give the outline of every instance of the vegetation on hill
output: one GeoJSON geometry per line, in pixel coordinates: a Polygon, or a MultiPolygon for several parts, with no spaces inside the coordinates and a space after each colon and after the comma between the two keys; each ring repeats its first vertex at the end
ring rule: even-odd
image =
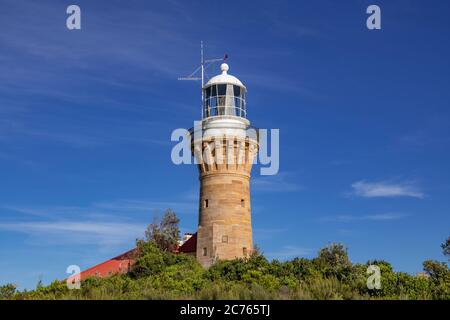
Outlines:
{"type": "MultiPolygon", "coordinates": [[[[297,258],[283,262],[276,260],[268,261],[263,255],[256,253],[246,259],[239,259],[228,261],[218,261],[208,269],[202,268],[193,256],[182,254],[173,254],[170,249],[179,234],[177,217],[171,213],[166,215],[161,224],[152,224],[146,235],[146,240],[137,241],[138,251],[135,262],[130,273],[103,278],[92,277],[82,281],[80,290],[69,290],[64,282],[56,281],[47,286],[39,285],[35,290],[18,292],[14,285],[8,284],[0,287],[0,299],[450,299],[450,271],[446,263],[428,260],[423,263],[425,274],[416,276],[401,272],[395,272],[389,262],[377,260],[369,261],[365,264],[353,264],[349,259],[346,248],[340,244],[331,244],[319,251],[314,259],[297,258]],[[381,272],[381,288],[369,290],[367,286],[367,269],[369,265],[377,265],[381,272]]],[[[444,254],[448,255],[448,241],[442,245],[444,254]]]]}

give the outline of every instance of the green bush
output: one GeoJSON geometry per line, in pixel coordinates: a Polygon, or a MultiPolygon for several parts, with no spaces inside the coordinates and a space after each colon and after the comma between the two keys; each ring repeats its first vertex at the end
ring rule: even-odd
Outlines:
{"type": "Polygon", "coordinates": [[[298,258],[283,262],[276,260],[269,262],[264,256],[255,254],[246,259],[238,259],[226,261],[218,261],[208,269],[203,269],[193,256],[182,254],[174,254],[157,246],[155,241],[138,241],[134,265],[128,274],[115,275],[108,278],[90,277],[82,281],[80,290],[69,290],[64,282],[56,281],[47,286],[40,284],[34,290],[18,292],[15,286],[10,284],[0,287],[0,299],[260,299],[331,299],[335,300],[350,299],[450,299],[450,271],[445,263],[430,260],[424,262],[425,275],[415,276],[400,272],[395,272],[388,262],[381,260],[372,260],[364,264],[351,264],[346,249],[341,244],[332,244],[320,250],[317,257],[313,259],[298,258]],[[369,265],[378,265],[381,273],[381,289],[367,289],[367,269],[369,265]]]}
{"type": "Polygon", "coordinates": [[[319,277],[315,278],[311,278],[307,280],[301,282],[299,286],[291,293],[291,298],[295,299],[306,300],[332,300],[355,299],[362,298],[362,296],[358,294],[358,292],[352,289],[349,285],[345,284],[334,277],[326,278],[319,277]]]}
{"type": "Polygon", "coordinates": [[[187,259],[181,263],[179,263],[169,266],[163,271],[150,279],[153,287],[176,292],[177,293],[191,293],[196,291],[203,287],[203,286],[206,281],[203,276],[204,270],[193,257],[189,259],[187,259]]]}
{"type": "Polygon", "coordinates": [[[433,299],[446,300],[450,300],[450,271],[446,263],[442,263],[437,261],[432,260],[428,260],[423,263],[424,270],[430,277],[430,288],[433,299]]]}
{"type": "Polygon", "coordinates": [[[16,291],[16,285],[12,284],[5,284],[7,285],[0,286],[0,300],[6,299],[10,299],[15,295],[16,291]]]}
{"type": "Polygon", "coordinates": [[[342,244],[332,243],[319,251],[318,256],[313,262],[318,270],[326,277],[335,277],[340,280],[344,280],[349,277],[352,271],[352,265],[349,259],[348,255],[347,250],[342,244]]]}

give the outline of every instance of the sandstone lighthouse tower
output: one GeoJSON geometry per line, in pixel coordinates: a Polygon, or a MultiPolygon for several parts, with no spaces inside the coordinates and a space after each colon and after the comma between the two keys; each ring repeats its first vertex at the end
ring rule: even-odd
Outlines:
{"type": "Polygon", "coordinates": [[[191,141],[192,151],[198,163],[200,186],[199,209],[199,218],[197,238],[197,259],[203,266],[208,267],[218,259],[222,260],[246,257],[253,251],[250,197],[250,175],[253,162],[258,150],[258,146],[256,130],[251,129],[247,115],[245,95],[247,90],[240,80],[228,73],[229,66],[224,62],[221,66],[221,74],[211,78],[206,84],[202,85],[203,106],[201,124],[191,130],[191,141]]]}

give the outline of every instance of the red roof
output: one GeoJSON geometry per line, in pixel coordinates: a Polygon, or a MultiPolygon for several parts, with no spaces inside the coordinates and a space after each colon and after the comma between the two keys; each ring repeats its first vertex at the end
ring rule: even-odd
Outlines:
{"type": "MultiPolygon", "coordinates": [[[[94,276],[101,277],[106,277],[110,276],[114,274],[122,273],[126,273],[130,271],[130,269],[134,262],[133,256],[137,249],[138,248],[133,249],[113,258],[96,265],[80,273],[80,279],[82,280],[88,277],[94,276]]],[[[196,252],[197,234],[196,232],[195,234],[174,251],[177,253],[181,252],[184,253],[192,253],[196,252]]],[[[76,276],[72,276],[67,279],[70,281],[74,281],[76,276]]]]}
{"type": "Polygon", "coordinates": [[[185,242],[178,248],[178,252],[189,253],[191,253],[196,252],[197,240],[197,233],[195,233],[185,242]]]}
{"type": "MultiPolygon", "coordinates": [[[[80,276],[81,280],[85,279],[85,278],[93,276],[102,277],[107,277],[119,273],[125,273],[129,272],[131,266],[134,262],[133,255],[137,249],[135,248],[120,255],[101,263],[81,272],[80,276]]],[[[72,276],[68,279],[74,278],[76,276],[72,276]]]]}

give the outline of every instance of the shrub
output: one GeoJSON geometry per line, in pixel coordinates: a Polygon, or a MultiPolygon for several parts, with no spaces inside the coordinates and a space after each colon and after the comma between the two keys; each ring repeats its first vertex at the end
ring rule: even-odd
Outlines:
{"type": "Polygon", "coordinates": [[[252,254],[249,258],[224,261],[218,261],[206,270],[200,266],[195,257],[183,254],[174,254],[158,247],[156,242],[139,240],[137,244],[135,262],[130,273],[117,275],[106,278],[91,277],[82,281],[80,290],[68,290],[64,282],[56,281],[47,286],[39,285],[34,290],[17,292],[16,287],[10,284],[0,287],[0,299],[340,299],[450,299],[450,271],[445,263],[430,260],[423,263],[427,276],[415,276],[400,272],[395,272],[388,262],[381,260],[372,260],[364,264],[352,264],[349,259],[345,247],[339,244],[332,244],[319,251],[318,256],[313,259],[297,258],[284,262],[274,260],[270,262],[262,255],[252,254]],[[381,273],[381,289],[369,290],[367,286],[367,269],[369,265],[378,265],[381,273]]]}
{"type": "Polygon", "coordinates": [[[218,261],[212,266],[208,270],[206,276],[209,280],[217,280],[240,281],[245,273],[250,270],[255,270],[264,272],[268,272],[270,268],[270,264],[265,257],[258,255],[253,255],[246,259],[238,259],[222,261],[218,261]]]}
{"type": "Polygon", "coordinates": [[[352,299],[361,298],[361,296],[348,285],[344,284],[335,277],[327,278],[317,277],[319,278],[312,278],[301,282],[299,286],[291,293],[291,298],[295,299],[306,300],[333,300],[352,299]]]}
{"type": "Polygon", "coordinates": [[[12,284],[8,284],[0,286],[0,300],[7,299],[11,299],[14,295],[16,292],[16,285],[12,284]]]}
{"type": "Polygon", "coordinates": [[[332,243],[326,247],[321,249],[318,254],[317,258],[312,261],[317,265],[317,267],[324,276],[329,277],[329,276],[336,277],[341,280],[347,278],[351,274],[352,270],[352,265],[350,261],[348,256],[347,249],[341,244],[336,243],[332,243]]]}
{"type": "Polygon", "coordinates": [[[423,263],[424,270],[430,277],[430,281],[431,283],[430,288],[433,299],[441,299],[450,300],[450,271],[446,263],[442,263],[437,261],[432,260],[428,260],[423,263]]]}
{"type": "Polygon", "coordinates": [[[191,293],[196,291],[203,287],[203,286],[206,281],[203,276],[205,271],[197,261],[192,257],[186,256],[176,262],[176,263],[167,267],[164,271],[150,278],[153,287],[173,291],[176,293],[191,293]]]}
{"type": "Polygon", "coordinates": [[[137,278],[149,276],[157,274],[162,271],[166,267],[175,263],[176,259],[172,253],[160,250],[154,242],[146,242],[138,239],[137,244],[137,256],[134,264],[131,269],[131,275],[137,278]]]}
{"type": "Polygon", "coordinates": [[[316,277],[320,275],[320,271],[316,264],[314,264],[312,260],[310,260],[303,258],[296,258],[291,261],[285,262],[283,266],[283,274],[287,275],[292,276],[300,280],[303,279],[303,280],[312,277],[316,277]]]}

